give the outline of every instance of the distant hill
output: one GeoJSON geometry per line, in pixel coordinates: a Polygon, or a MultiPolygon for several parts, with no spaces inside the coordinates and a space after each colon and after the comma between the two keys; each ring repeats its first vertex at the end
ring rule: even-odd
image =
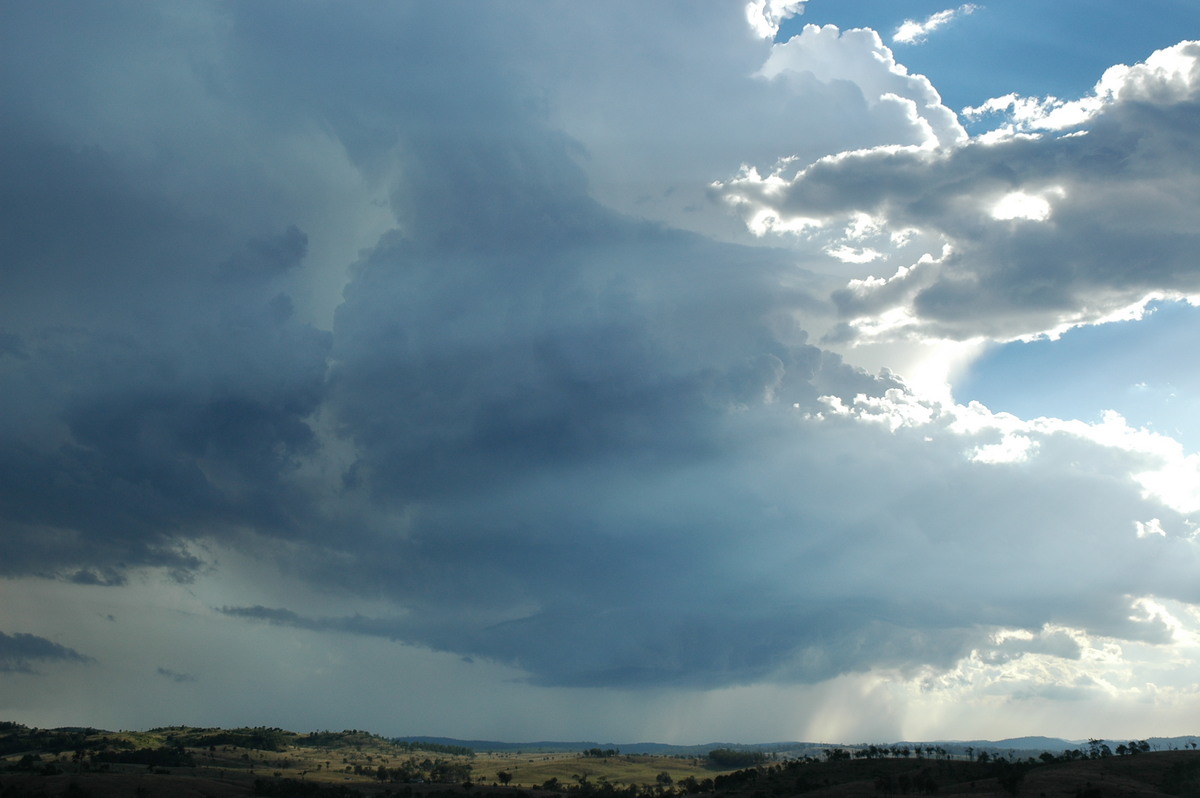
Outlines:
{"type": "MultiPolygon", "coordinates": [[[[1072,750],[1088,750],[1089,739],[1073,740],[1040,736],[1029,736],[999,740],[933,741],[932,745],[938,745],[957,755],[965,753],[969,748],[976,752],[983,750],[990,752],[1010,752],[1023,757],[1048,752],[1056,754],[1072,750]]],[[[1120,745],[1143,740],[1148,743],[1152,751],[1195,750],[1193,743],[1200,747],[1200,735],[1189,736],[1137,738],[1131,737],[1120,737],[1097,740],[1114,750],[1120,745]]],[[[896,745],[928,745],[932,743],[899,743],[896,745]]]]}
{"type": "Polygon", "coordinates": [[[1084,741],[1071,741],[1060,738],[1054,738],[1042,736],[1029,736],[1025,737],[1010,738],[994,741],[975,741],[975,745],[979,746],[1013,750],[1034,750],[1059,751],[1069,748],[1075,748],[1084,741]]]}
{"type": "Polygon", "coordinates": [[[897,743],[897,745],[930,745],[939,746],[955,756],[968,756],[983,751],[1013,755],[1025,758],[1047,752],[1055,754],[1085,746],[1087,741],[1074,741],[1043,736],[1028,736],[996,740],[984,740],[924,741],[897,743]]]}
{"type": "Polygon", "coordinates": [[[1153,750],[1196,750],[1200,749],[1200,735],[1185,736],[1165,738],[1161,737],[1151,737],[1147,739],[1153,750]]]}
{"type": "MultiPolygon", "coordinates": [[[[640,754],[664,756],[702,756],[717,748],[796,755],[838,747],[856,749],[867,744],[857,744],[803,741],[784,741],[749,743],[736,743],[716,741],[702,744],[682,745],[651,742],[622,743],[587,741],[540,741],[512,742],[489,740],[465,740],[454,738],[426,736],[391,737],[395,742],[466,747],[476,751],[543,753],[559,753],[585,751],[591,749],[616,750],[623,754],[640,754]]],[[[974,751],[987,750],[991,752],[1007,751],[1058,752],[1079,747],[1080,742],[1048,737],[1023,737],[994,741],[984,740],[962,741],[902,741],[884,744],[886,748],[940,746],[957,755],[966,755],[967,748],[974,751]]],[[[1169,746],[1163,745],[1161,750],[1168,750],[1169,746]]]]}
{"type": "Polygon", "coordinates": [[[480,740],[465,740],[454,738],[431,736],[401,736],[389,738],[396,742],[413,744],[422,743],[429,743],[437,745],[451,745],[465,747],[477,751],[491,751],[500,752],[521,751],[533,753],[551,753],[580,751],[595,747],[606,748],[617,748],[612,744],[602,744],[590,741],[549,741],[511,742],[480,740]]]}
{"type": "MultiPolygon", "coordinates": [[[[543,753],[559,753],[584,751],[595,748],[617,750],[624,754],[640,754],[664,756],[703,756],[713,749],[721,748],[793,755],[804,755],[836,747],[852,749],[864,747],[866,743],[841,743],[802,741],[784,741],[749,743],[712,742],[692,745],[680,745],[652,742],[621,743],[588,741],[544,741],[512,742],[489,740],[469,740],[430,736],[391,737],[393,741],[411,744],[422,743],[469,748],[476,751],[543,753]]],[[[1057,755],[1065,751],[1087,748],[1088,741],[1041,736],[1027,736],[994,740],[953,740],[899,741],[883,744],[884,747],[940,747],[956,756],[964,757],[981,751],[1014,755],[1025,758],[1047,752],[1057,755]]],[[[1192,742],[1200,746],[1200,735],[1145,738],[1153,751],[1193,750],[1192,742]]],[[[1111,749],[1136,738],[1128,737],[1105,740],[1111,749]]]]}
{"type": "Polygon", "coordinates": [[[792,751],[798,748],[820,747],[816,744],[791,742],[745,744],[741,743],[715,742],[692,745],[677,745],[651,742],[621,743],[586,741],[545,741],[511,742],[488,740],[462,740],[454,738],[427,736],[404,736],[389,738],[396,742],[415,744],[429,744],[466,747],[481,752],[563,753],[584,751],[596,748],[603,750],[616,750],[623,754],[642,754],[664,756],[703,756],[715,748],[772,752],[792,751]]]}

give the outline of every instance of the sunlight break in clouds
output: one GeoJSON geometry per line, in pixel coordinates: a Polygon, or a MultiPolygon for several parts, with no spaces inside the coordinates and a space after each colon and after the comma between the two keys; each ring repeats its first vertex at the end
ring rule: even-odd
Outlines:
{"type": "Polygon", "coordinates": [[[893,35],[892,42],[904,44],[916,44],[921,42],[933,31],[945,25],[960,15],[970,15],[980,7],[969,3],[962,5],[955,9],[949,9],[938,12],[928,17],[922,23],[907,18],[893,35]]]}
{"type": "Polygon", "coordinates": [[[1039,195],[1016,192],[1010,193],[1001,198],[991,210],[991,214],[994,219],[1010,221],[1014,220],[1045,221],[1050,218],[1052,206],[1047,196],[1061,197],[1065,196],[1065,192],[1060,186],[1050,186],[1039,195]]]}

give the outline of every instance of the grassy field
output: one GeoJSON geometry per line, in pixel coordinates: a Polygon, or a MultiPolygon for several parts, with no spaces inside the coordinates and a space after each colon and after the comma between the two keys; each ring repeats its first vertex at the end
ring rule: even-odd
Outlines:
{"type": "Polygon", "coordinates": [[[978,798],[1004,795],[1155,798],[1200,796],[1200,752],[1176,750],[1089,759],[970,761],[959,759],[792,758],[735,771],[710,767],[707,758],[639,755],[586,756],[581,753],[464,753],[419,750],[359,731],[301,735],[276,729],[223,730],[176,727],[139,732],[104,732],[91,729],[36,730],[0,723],[0,797],[11,798],[66,796],[73,798],[229,798],[254,795],[279,796],[434,798],[601,798],[635,795],[639,798],[777,798],[802,795],[814,798],[846,798],[931,793],[978,798]],[[502,773],[511,774],[508,786],[493,788],[502,773]],[[537,787],[557,779],[558,791],[543,791],[537,787]],[[647,789],[617,792],[630,785],[646,785],[647,789]],[[685,797],[684,782],[695,791],[685,797]]]}
{"type": "Polygon", "coordinates": [[[692,775],[699,781],[727,771],[704,766],[705,761],[689,757],[631,756],[590,757],[579,753],[480,753],[472,756],[411,748],[362,731],[301,735],[276,729],[221,730],[190,727],[171,727],[140,732],[84,730],[30,730],[22,728],[0,731],[0,794],[60,794],[72,784],[88,783],[91,795],[248,795],[257,780],[293,780],[320,786],[343,786],[369,794],[400,790],[392,772],[406,769],[406,782],[428,792],[437,783],[459,786],[468,781],[482,785],[499,784],[501,772],[511,775],[510,788],[530,788],[557,779],[565,788],[581,785],[658,785],[664,772],[673,783],[692,775]]]}
{"type": "Polygon", "coordinates": [[[659,774],[667,773],[674,783],[692,775],[699,781],[733,769],[716,769],[705,766],[704,761],[689,757],[685,758],[638,755],[619,755],[600,758],[569,754],[485,754],[477,754],[473,764],[477,779],[489,784],[498,780],[497,773],[503,771],[512,774],[512,784],[525,787],[540,785],[553,778],[565,785],[575,784],[585,777],[592,782],[607,782],[616,785],[643,784],[656,785],[659,774]]]}

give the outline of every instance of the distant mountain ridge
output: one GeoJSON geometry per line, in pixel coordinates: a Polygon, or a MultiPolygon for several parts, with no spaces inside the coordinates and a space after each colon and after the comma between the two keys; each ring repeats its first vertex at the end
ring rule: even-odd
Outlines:
{"type": "Polygon", "coordinates": [[[604,743],[593,741],[544,741],[510,742],[487,740],[461,740],[454,738],[427,736],[405,736],[389,738],[398,742],[419,743],[432,743],[463,746],[478,751],[506,752],[519,751],[532,753],[575,752],[597,748],[603,750],[617,750],[624,754],[642,754],[675,755],[704,754],[715,748],[731,748],[737,750],[774,750],[775,746],[792,747],[793,743],[765,744],[755,744],[713,743],[697,745],[677,745],[649,742],[619,744],[610,742],[604,743]]]}
{"type": "MultiPolygon", "coordinates": [[[[712,742],[703,744],[683,745],[650,742],[624,743],[585,741],[549,741],[509,742],[489,740],[464,740],[455,738],[428,736],[405,736],[389,738],[398,742],[418,742],[462,746],[477,751],[542,753],[583,751],[591,749],[616,750],[624,754],[683,755],[704,755],[716,748],[785,753],[840,747],[854,749],[867,746],[868,742],[846,743],[787,741],[755,743],[712,742]]],[[[887,747],[940,747],[956,755],[965,755],[968,751],[1015,752],[1022,756],[1035,755],[1045,752],[1057,753],[1088,746],[1088,739],[1072,740],[1041,736],[1028,736],[996,740],[958,740],[900,741],[881,744],[887,747]]],[[[1174,737],[1114,738],[1104,740],[1113,748],[1134,739],[1145,739],[1153,750],[1189,749],[1200,742],[1200,734],[1174,737]]]]}

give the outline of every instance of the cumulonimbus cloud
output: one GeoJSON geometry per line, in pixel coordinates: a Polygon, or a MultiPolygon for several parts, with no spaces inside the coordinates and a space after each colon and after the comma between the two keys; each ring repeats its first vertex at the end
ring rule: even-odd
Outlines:
{"type": "Polygon", "coordinates": [[[0,559],[6,575],[74,580],[73,588],[119,590],[124,573],[145,567],[200,581],[221,563],[206,547],[256,547],[291,578],[333,597],[322,615],[264,597],[223,614],[314,634],[358,634],[513,664],[539,685],[710,688],[764,681],[815,682],[867,669],[947,670],[981,650],[996,660],[1077,655],[1064,628],[1160,644],[1172,634],[1160,617],[1131,619],[1131,602],[1150,594],[1195,602],[1195,550],[1184,483],[1195,462],[1124,424],[1041,425],[917,399],[892,375],[864,373],[809,339],[810,321],[839,312],[849,325],[904,310],[923,335],[1013,337],[1087,315],[1098,297],[1115,307],[1152,291],[1186,291],[1193,175],[1161,161],[1186,152],[1191,95],[1165,102],[1153,81],[1104,105],[1084,135],[969,142],[928,81],[900,69],[876,35],[814,28],[779,47],[751,82],[848,110],[865,148],[766,179],[730,180],[713,190],[749,211],[824,223],[863,211],[862,237],[919,228],[952,244],[904,273],[854,283],[830,299],[795,249],[727,244],[604,207],[588,180],[586,148],[561,131],[525,72],[527,21],[492,7],[388,6],[387,13],[309,5],[284,15],[258,4],[226,8],[156,75],[190,101],[151,113],[156,135],[134,135],[92,91],[123,97],[154,37],[114,22],[124,49],[67,25],[97,69],[84,89],[71,65],[51,58],[15,91],[1,191],[6,261],[0,384],[8,401],[0,427],[0,559]],[[308,291],[336,282],[336,316],[324,328],[314,321],[308,291]],[[320,261],[338,235],[357,245],[345,261],[320,261]],[[340,609],[346,595],[384,604],[373,616],[340,609]],[[347,233],[372,208],[387,229],[347,233]],[[996,643],[1000,631],[1016,629],[1036,642],[996,643]],[[81,127],[98,140],[91,149],[73,146],[81,127]],[[352,48],[316,47],[334,32],[352,48]],[[1142,269],[1117,268],[1148,253],[1142,269]]]}

